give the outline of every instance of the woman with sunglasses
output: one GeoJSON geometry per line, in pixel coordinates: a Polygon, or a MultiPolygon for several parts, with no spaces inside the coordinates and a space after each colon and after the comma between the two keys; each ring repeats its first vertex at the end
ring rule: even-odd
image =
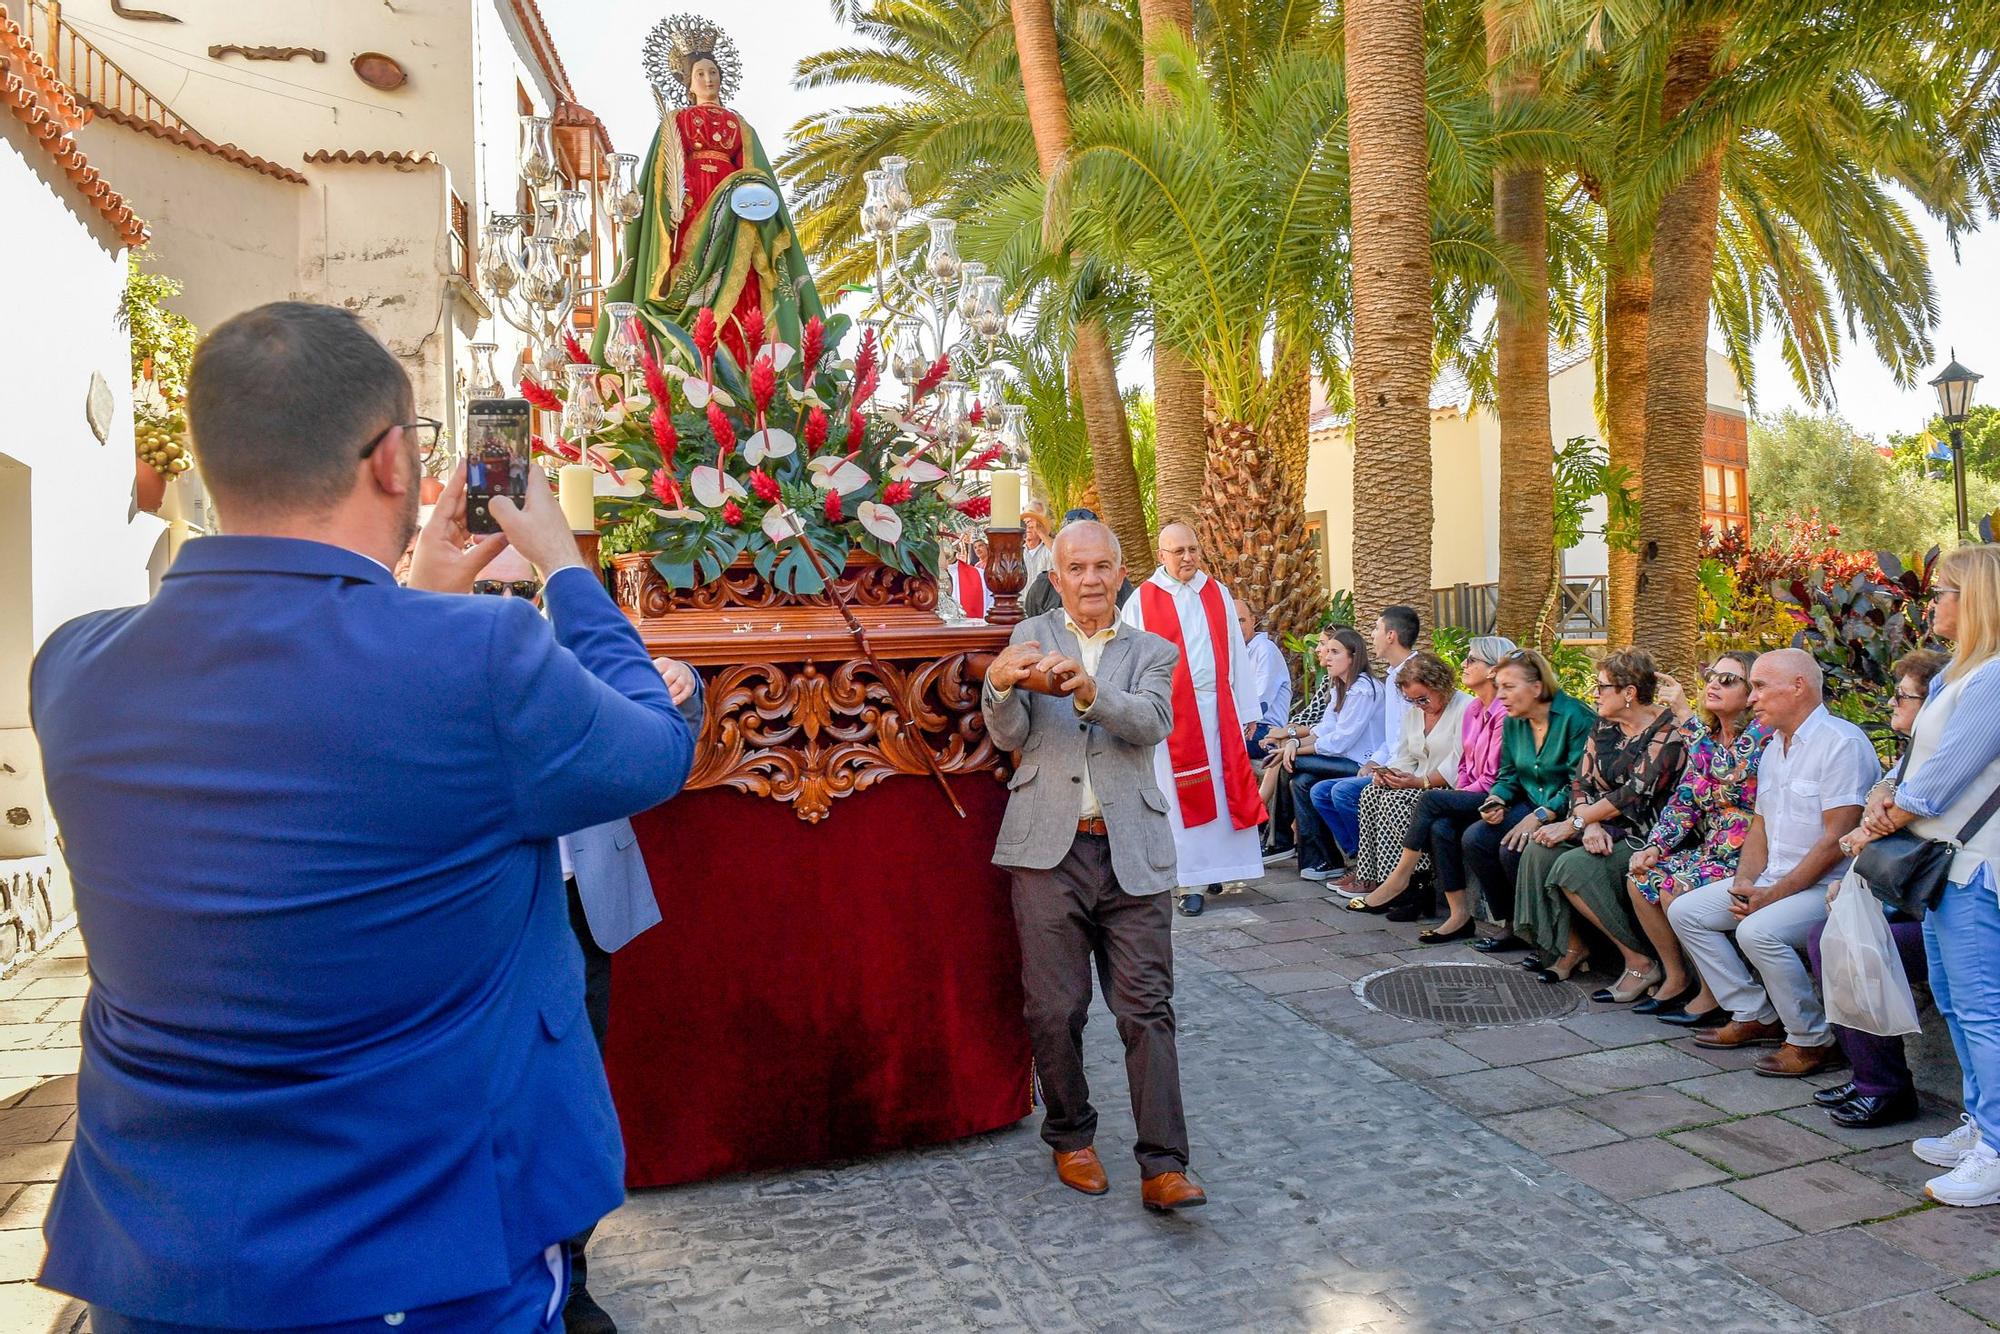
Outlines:
{"type": "MultiPolygon", "coordinates": [[[[1406,815],[1399,818],[1390,809],[1389,793],[1378,796],[1372,809],[1365,794],[1361,837],[1363,856],[1375,863],[1361,870],[1362,879],[1381,882],[1347,904],[1352,911],[1384,911],[1403,897],[1415,877],[1448,859],[1458,867],[1461,835],[1478,820],[1478,811],[1497,774],[1506,707],[1498,692],[1497,667],[1516,646],[1504,636],[1490,635],[1472,639],[1460,673],[1467,700],[1461,712],[1458,762],[1449,784],[1434,784],[1417,791],[1406,815]],[[1387,864],[1387,851],[1400,841],[1396,863],[1387,864]]],[[[1420,943],[1446,943],[1471,936],[1475,930],[1466,892],[1462,889],[1448,893],[1449,917],[1440,927],[1419,933],[1420,943]]],[[[1464,883],[1462,869],[1452,879],[1464,883]]]]}
{"type": "Polygon", "coordinates": [[[1626,910],[1625,871],[1638,843],[1637,831],[1649,829],[1678,781],[1686,749],[1673,709],[1658,700],[1662,680],[1647,652],[1627,648],[1605,656],[1597,667],[1596,724],[1573,779],[1567,819],[1549,822],[1534,832],[1523,855],[1517,879],[1515,931],[1541,948],[1542,982],[1562,982],[1587,963],[1590,949],[1575,919],[1578,915],[1607,937],[1624,957],[1625,971],[1618,985],[1599,994],[1609,1002],[1630,1003],[1661,979],[1661,966],[1644,951],[1645,940],[1626,910]]]}
{"type": "MultiPolygon", "coordinates": [[[[1345,852],[1351,846],[1356,882],[1370,890],[1387,877],[1407,826],[1421,797],[1428,791],[1449,789],[1457,774],[1463,741],[1463,718],[1472,698],[1456,689],[1456,675],[1444,659],[1420,650],[1405,660],[1393,683],[1410,707],[1404,713],[1395,751],[1363,790],[1351,825],[1343,826],[1344,816],[1332,799],[1333,782],[1316,784],[1311,795],[1319,814],[1345,852]]],[[[1415,921],[1426,907],[1413,892],[1408,891],[1378,905],[1356,896],[1345,903],[1350,912],[1386,913],[1393,922],[1415,921]]]]}
{"type": "Polygon", "coordinates": [[[1662,965],[1663,979],[1634,1009],[1681,1027],[1716,1027],[1729,1019],[1693,972],[1666,917],[1666,909],[1678,894],[1733,875],[1750,824],[1755,803],[1757,762],[1771,733],[1751,715],[1749,679],[1757,654],[1737,651],[1719,655],[1705,672],[1700,706],[1706,721],[1691,720],[1685,739],[1688,757],[1676,789],[1628,866],[1627,896],[1631,909],[1662,965]]]}
{"type": "Polygon", "coordinates": [[[2000,783],[2000,593],[2000,545],[1965,545],[1944,554],[1936,568],[1931,610],[1933,633],[1955,647],[1949,666],[1933,682],[1916,720],[1905,765],[1899,776],[1885,779],[1870,793],[1860,826],[1842,839],[1842,850],[1854,854],[1872,840],[1908,826],[1919,837],[1960,843],[1941,899],[1922,919],[1932,998],[1946,1023],[1961,1070],[1965,1109],[1961,1126],[1947,1136],[1919,1138],[1911,1149],[1923,1161],[1952,1169],[1926,1182],[1926,1194],[1940,1203],[1965,1208],[2000,1203],[2000,969],[2000,873],[2000,820],[1989,820],[1968,840],[1960,834],[2000,783]]]}

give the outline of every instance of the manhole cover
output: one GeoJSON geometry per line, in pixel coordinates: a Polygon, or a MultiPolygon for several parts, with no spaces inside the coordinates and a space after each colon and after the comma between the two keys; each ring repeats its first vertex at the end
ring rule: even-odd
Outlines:
{"type": "Polygon", "coordinates": [[[1362,982],[1362,999],[1374,1008],[1413,1020],[1464,1026],[1490,1026],[1523,1024],[1560,1017],[1575,1009],[1582,995],[1574,987],[1545,984],[1519,967],[1453,963],[1408,965],[1375,974],[1362,982]]]}

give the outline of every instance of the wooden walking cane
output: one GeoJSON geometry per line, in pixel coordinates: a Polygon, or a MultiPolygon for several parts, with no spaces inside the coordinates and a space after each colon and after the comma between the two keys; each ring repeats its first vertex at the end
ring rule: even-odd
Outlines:
{"type": "MultiPolygon", "coordinates": [[[[885,682],[894,679],[894,674],[874,653],[863,626],[853,612],[833,573],[829,571],[817,550],[805,535],[805,528],[795,511],[787,507],[782,514],[789,536],[801,543],[811,563],[826,585],[828,597],[840,612],[860,652],[885,682]]],[[[962,819],[967,817],[936,757],[918,732],[917,747],[928,770],[943,791],[955,812],[962,819]]]]}

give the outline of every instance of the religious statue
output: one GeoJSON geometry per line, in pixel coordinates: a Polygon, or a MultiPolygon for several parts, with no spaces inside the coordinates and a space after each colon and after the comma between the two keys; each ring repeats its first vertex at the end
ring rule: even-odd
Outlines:
{"type": "MultiPolygon", "coordinates": [[[[745,316],[756,308],[775,338],[798,348],[804,320],[823,313],[821,303],[770,163],[750,123],[724,103],[740,86],[740,62],[734,43],[718,26],[699,16],[678,15],[657,25],[645,45],[644,65],[663,117],[640,170],[643,211],[627,228],[624,251],[633,267],[607,294],[607,301],[632,301],[658,333],[685,343],[699,309],[712,308],[720,325],[720,337],[740,368],[748,365],[742,330],[745,316]]],[[[595,355],[602,364],[606,322],[599,322],[595,355]]]]}

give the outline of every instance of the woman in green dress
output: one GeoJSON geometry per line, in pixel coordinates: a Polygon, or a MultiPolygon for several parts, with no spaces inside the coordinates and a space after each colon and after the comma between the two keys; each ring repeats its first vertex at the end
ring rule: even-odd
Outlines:
{"type": "MultiPolygon", "coordinates": [[[[1523,855],[1516,886],[1516,932],[1538,945],[1545,983],[1565,980],[1588,960],[1589,948],[1574,918],[1580,916],[1608,937],[1625,958],[1626,973],[1604,998],[1628,1003],[1663,978],[1660,964],[1647,953],[1645,938],[1632,918],[1625,894],[1627,866],[1680,779],[1687,746],[1675,710],[1656,700],[1662,682],[1648,653],[1630,648],[1609,655],[1598,664],[1596,699],[1598,722],[1577,768],[1566,818],[1537,829],[1523,855]]],[[[1671,693],[1684,710],[1686,701],[1675,686],[1671,693]]]]}
{"type": "MultiPolygon", "coordinates": [[[[723,104],[737,90],[741,66],[732,40],[709,21],[681,14],[656,26],[646,45],[645,66],[664,115],[640,169],[641,214],[627,226],[623,253],[632,258],[632,268],[607,292],[606,301],[632,301],[657,332],[684,342],[700,308],[714,309],[721,341],[741,369],[750,363],[743,330],[756,311],[777,339],[798,348],[805,320],[824,312],[771,166],[749,121],[723,104]]],[[[602,363],[607,322],[599,321],[595,356],[602,363]]]]}

